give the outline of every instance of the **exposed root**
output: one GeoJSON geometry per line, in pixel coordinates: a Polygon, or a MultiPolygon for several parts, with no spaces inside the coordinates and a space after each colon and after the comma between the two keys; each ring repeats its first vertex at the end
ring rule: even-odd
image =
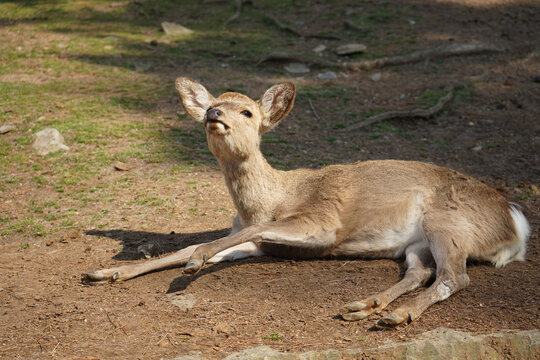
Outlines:
{"type": "Polygon", "coordinates": [[[388,57],[378,59],[344,63],[342,65],[345,69],[353,71],[370,70],[376,68],[380,68],[388,66],[399,65],[418,62],[433,58],[441,58],[462,55],[468,55],[492,52],[501,52],[505,50],[503,48],[490,44],[481,43],[465,44],[453,43],[439,46],[434,48],[416,51],[407,55],[388,57]]]}
{"type": "Polygon", "coordinates": [[[346,70],[355,71],[370,70],[387,66],[400,65],[418,62],[434,58],[440,58],[463,55],[469,55],[492,52],[501,52],[505,50],[495,45],[480,43],[472,44],[448,44],[439,46],[434,48],[417,51],[406,55],[387,57],[371,60],[366,60],[358,62],[339,62],[327,59],[297,53],[279,52],[268,53],[259,58],[257,65],[263,62],[273,60],[279,61],[294,60],[321,66],[329,66],[340,67],[346,70]]]}
{"type": "Polygon", "coordinates": [[[274,53],[263,54],[258,60],[256,64],[257,65],[267,61],[289,61],[291,60],[311,64],[322,66],[340,66],[340,64],[336,62],[319,57],[302,54],[298,53],[280,52],[272,52],[274,53]]]}
{"type": "Polygon", "coordinates": [[[229,19],[225,21],[224,26],[226,26],[231,23],[235,21],[240,17],[243,7],[243,3],[248,1],[242,0],[235,0],[235,6],[236,10],[233,16],[229,18],[229,19]]]}
{"type": "Polygon", "coordinates": [[[340,130],[343,131],[347,131],[356,130],[375,123],[386,120],[398,118],[412,118],[417,117],[424,118],[428,118],[432,116],[441,111],[444,107],[453,97],[453,87],[447,94],[441,97],[435,105],[427,109],[419,109],[421,108],[406,110],[398,110],[386,112],[372,116],[361,122],[352,125],[348,127],[340,130]]]}
{"type": "Polygon", "coordinates": [[[344,23],[344,27],[347,28],[361,32],[366,32],[367,30],[367,29],[358,25],[354,23],[350,20],[345,20],[344,23]]]}

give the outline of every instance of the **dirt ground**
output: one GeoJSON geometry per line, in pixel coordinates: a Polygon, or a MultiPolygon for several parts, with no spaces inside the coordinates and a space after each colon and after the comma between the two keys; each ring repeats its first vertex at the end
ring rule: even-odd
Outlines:
{"type": "MultiPolygon", "coordinates": [[[[433,306],[409,326],[387,331],[374,327],[379,315],[357,322],[344,322],[337,316],[340,306],[392,286],[403,272],[401,261],[349,259],[297,261],[263,258],[206,266],[197,276],[183,276],[180,269],[171,269],[108,285],[90,286],[80,281],[83,272],[138,261],[137,246],[151,241],[164,253],[226,235],[235,211],[216,163],[206,153],[199,156],[201,164],[172,176],[156,176],[168,172],[173,162],[151,163],[135,159],[126,174],[108,166],[87,182],[91,185],[117,183],[113,200],[81,204],[66,198],[60,206],[80,213],[83,225],[93,211],[107,210],[108,225],[96,229],[88,219],[84,227],[33,238],[14,232],[0,238],[0,359],[168,359],[201,351],[204,358],[221,358],[232,352],[264,344],[283,351],[302,352],[310,350],[373,347],[388,341],[406,341],[421,333],[441,326],[484,334],[503,329],[538,329],[540,325],[539,299],[540,271],[540,196],[540,83],[533,78],[540,75],[540,5],[532,1],[408,1],[391,2],[385,8],[391,15],[400,8],[402,16],[372,15],[382,26],[372,26],[369,39],[359,32],[341,30],[344,18],[369,14],[383,6],[378,1],[342,2],[338,17],[326,17],[334,2],[308,1],[308,6],[279,13],[280,18],[312,34],[334,28],[341,40],[293,37],[278,31],[276,36],[289,36],[287,51],[309,51],[321,43],[331,48],[355,40],[375,47],[379,39],[397,36],[399,41],[387,43],[380,53],[391,54],[431,47],[452,41],[481,41],[507,48],[504,53],[456,57],[357,73],[314,67],[302,76],[282,72],[282,62],[249,67],[233,57],[213,55],[198,62],[188,58],[153,69],[171,85],[178,74],[199,78],[215,95],[229,87],[256,97],[273,82],[288,79],[298,84],[299,94],[294,110],[261,147],[272,163],[280,168],[311,167],[362,160],[394,158],[426,161],[450,167],[479,178],[522,206],[532,228],[526,260],[498,269],[486,264],[469,264],[470,287],[433,306]],[[439,91],[452,81],[470,79],[445,112],[430,119],[401,119],[351,132],[338,130],[357,121],[359,115],[378,109],[390,110],[417,107],[427,89],[439,91]],[[139,193],[153,194],[172,203],[167,212],[135,201],[139,193]],[[196,303],[186,312],[171,302],[188,294],[196,303]],[[339,77],[322,83],[315,75],[328,70],[335,70],[339,77]],[[122,186],[120,179],[129,176],[129,186],[122,186]],[[32,243],[26,250],[18,247],[23,241],[32,243]],[[382,75],[377,82],[371,78],[376,72],[382,75]]],[[[56,197],[49,187],[35,187],[23,174],[19,185],[3,195],[0,210],[14,212],[30,199],[56,197]]],[[[172,93],[159,99],[152,111],[164,114],[177,114],[181,107],[172,93]]],[[[198,125],[186,119],[168,119],[160,132],[196,129],[198,125]]],[[[264,26],[247,11],[234,26],[264,26]]],[[[184,23],[191,19],[190,14],[179,12],[157,18],[184,23]]],[[[413,296],[414,292],[389,305],[390,311],[413,296]]],[[[223,52],[233,52],[241,45],[224,45],[223,52]]],[[[204,142],[191,146],[193,153],[205,148],[204,142]]],[[[203,10],[197,19],[204,21],[203,10]]],[[[126,145],[118,138],[118,147],[126,145]]]]}

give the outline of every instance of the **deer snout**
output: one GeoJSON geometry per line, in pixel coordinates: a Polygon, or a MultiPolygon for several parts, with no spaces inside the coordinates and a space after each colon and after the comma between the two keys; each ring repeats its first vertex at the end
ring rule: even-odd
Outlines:
{"type": "Polygon", "coordinates": [[[206,117],[207,115],[207,120],[214,121],[218,121],[220,116],[222,115],[222,112],[220,110],[216,109],[209,109],[207,112],[206,117]]]}

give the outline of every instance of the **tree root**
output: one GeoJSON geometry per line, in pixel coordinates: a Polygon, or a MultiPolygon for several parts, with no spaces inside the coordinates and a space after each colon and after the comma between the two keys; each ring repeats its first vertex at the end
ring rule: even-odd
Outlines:
{"type": "Polygon", "coordinates": [[[494,52],[501,52],[505,50],[495,45],[482,43],[464,44],[457,43],[442,45],[434,48],[416,51],[406,55],[387,57],[371,60],[366,60],[358,62],[340,62],[328,59],[296,53],[282,52],[276,52],[265,54],[258,59],[257,64],[258,65],[264,62],[273,60],[278,61],[286,61],[293,60],[321,66],[329,66],[340,67],[346,70],[355,71],[369,70],[388,66],[414,63],[434,58],[441,58],[453,56],[466,55],[494,52]]]}
{"type": "Polygon", "coordinates": [[[444,107],[453,97],[453,91],[454,87],[451,87],[447,94],[441,97],[435,105],[427,109],[419,109],[421,108],[406,110],[398,110],[386,112],[369,117],[365,120],[340,130],[341,131],[347,131],[356,130],[381,121],[399,118],[412,118],[417,117],[424,118],[428,118],[440,112],[444,107]]]}
{"type": "Polygon", "coordinates": [[[409,63],[414,63],[433,58],[441,58],[462,55],[468,55],[492,52],[501,52],[505,50],[492,44],[478,43],[467,44],[453,43],[439,46],[434,48],[416,51],[407,55],[388,57],[372,60],[366,60],[358,62],[353,62],[343,63],[342,67],[348,70],[354,71],[369,70],[376,68],[381,68],[387,66],[408,64],[409,63]]]}

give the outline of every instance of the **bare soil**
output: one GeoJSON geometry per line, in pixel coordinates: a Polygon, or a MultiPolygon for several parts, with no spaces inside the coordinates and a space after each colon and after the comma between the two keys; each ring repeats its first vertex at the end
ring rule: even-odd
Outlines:
{"type": "MultiPolygon", "coordinates": [[[[234,351],[266,344],[283,351],[301,352],[310,350],[372,347],[387,341],[405,341],[440,326],[486,334],[501,329],[539,329],[540,241],[540,207],[538,189],[540,185],[540,84],[532,80],[540,73],[538,45],[540,7],[532,1],[478,1],[395,1],[400,8],[415,6],[418,17],[414,24],[390,19],[377,35],[385,37],[384,28],[404,33],[414,26],[414,49],[421,49],[449,41],[484,41],[508,48],[503,54],[456,57],[364,73],[341,73],[328,86],[342,85],[345,93],[311,101],[300,95],[293,113],[272,134],[284,140],[262,144],[276,166],[291,168],[302,166],[317,167],[327,163],[389,158],[429,161],[453,168],[476,177],[500,190],[509,200],[519,202],[532,226],[526,261],[497,269],[487,264],[469,264],[470,286],[442,303],[434,305],[409,326],[387,331],[374,327],[379,315],[357,322],[343,322],[336,314],[341,305],[387,288],[399,280],[403,270],[401,261],[349,259],[292,261],[265,257],[207,266],[197,276],[183,276],[180,269],[171,269],[142,276],[122,283],[91,287],[81,282],[82,272],[138,261],[137,245],[153,241],[163,253],[226,235],[235,211],[215,162],[208,158],[194,172],[175,174],[175,181],[152,177],[168,170],[172,163],[150,164],[140,161],[132,163],[130,187],[118,187],[114,200],[108,203],[88,203],[86,208],[75,209],[83,218],[93,210],[109,209],[107,228],[74,230],[34,239],[30,249],[16,250],[25,235],[16,233],[2,239],[0,250],[0,358],[119,359],[148,359],[171,358],[199,351],[206,358],[221,358],[234,351]],[[336,123],[353,124],[349,111],[391,110],[418,107],[417,100],[425,89],[441,89],[451,81],[473,77],[479,77],[444,113],[429,120],[413,119],[390,121],[391,129],[371,128],[342,133],[331,126],[336,123]],[[169,198],[174,206],[167,214],[151,206],[133,205],[134,190],[169,198]],[[191,294],[197,303],[186,312],[171,303],[171,296],[191,294]],[[373,72],[381,72],[380,82],[369,79],[373,72]]],[[[244,91],[255,98],[273,82],[292,78],[288,75],[274,75],[270,69],[283,64],[268,64],[253,69],[250,79],[237,78],[243,67],[235,63],[222,67],[226,59],[212,58],[202,66],[187,62],[157,70],[170,84],[179,73],[200,79],[215,94],[234,83],[245,83],[244,91]]],[[[332,7],[318,0],[300,12],[281,15],[287,20],[303,19],[307,33],[342,28],[341,19],[320,17],[332,7]]],[[[10,200],[0,206],[12,211],[34,197],[50,198],[50,189],[33,187],[24,178],[10,200]]],[[[289,50],[308,51],[322,42],[334,47],[335,41],[291,37],[289,50]]],[[[112,168],[104,170],[89,183],[111,183],[126,175],[112,168]]],[[[160,101],[153,110],[173,114],[181,110],[173,95],[160,101]]],[[[293,81],[302,86],[317,84],[316,74],[328,69],[315,70],[293,81]]],[[[163,133],[177,128],[192,129],[199,125],[170,121],[163,133]]],[[[365,12],[379,5],[372,1],[349,7],[365,12]]],[[[387,49],[388,55],[404,48],[400,43],[387,49]]],[[[389,310],[412,297],[415,293],[400,298],[389,310]]],[[[168,19],[183,23],[187,14],[168,19]]],[[[358,39],[345,34],[341,43],[358,39]]],[[[72,207],[67,199],[61,207],[72,207]]]]}

